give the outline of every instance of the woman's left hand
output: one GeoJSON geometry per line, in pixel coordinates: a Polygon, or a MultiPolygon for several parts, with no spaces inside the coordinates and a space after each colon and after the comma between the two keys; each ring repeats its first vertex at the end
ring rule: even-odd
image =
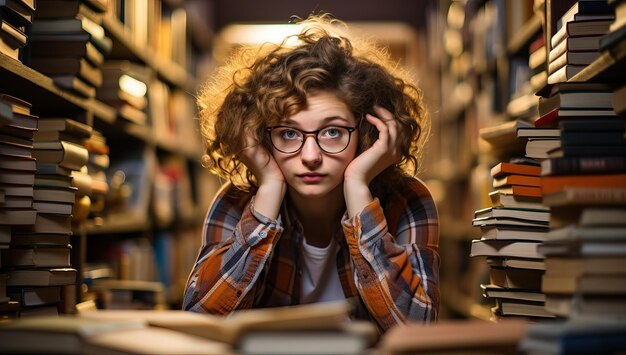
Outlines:
{"type": "Polygon", "coordinates": [[[397,162],[401,155],[397,144],[398,124],[396,119],[391,112],[379,106],[374,106],[374,111],[378,117],[376,117],[370,114],[366,114],[365,119],[370,123],[376,127],[379,133],[378,138],[373,145],[358,156],[349,164],[344,173],[345,180],[356,183],[364,183],[368,185],[374,177],[375,177],[388,167],[397,162]]]}
{"type": "Polygon", "coordinates": [[[367,121],[376,127],[379,133],[378,138],[373,145],[356,157],[347,167],[344,173],[344,196],[349,217],[352,217],[359,213],[366,206],[374,200],[369,189],[369,184],[377,175],[400,159],[401,155],[397,142],[398,124],[396,119],[391,112],[379,106],[374,106],[374,112],[378,117],[368,114],[364,117],[367,121]]]}

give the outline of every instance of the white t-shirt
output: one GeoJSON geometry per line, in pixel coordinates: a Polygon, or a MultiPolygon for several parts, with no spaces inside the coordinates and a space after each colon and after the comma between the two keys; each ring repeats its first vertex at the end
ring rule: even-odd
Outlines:
{"type": "Polygon", "coordinates": [[[302,276],[301,303],[308,303],[327,302],[345,299],[342,287],[337,270],[336,260],[338,251],[338,244],[333,238],[327,247],[321,248],[309,245],[304,238],[302,252],[302,276]]]}

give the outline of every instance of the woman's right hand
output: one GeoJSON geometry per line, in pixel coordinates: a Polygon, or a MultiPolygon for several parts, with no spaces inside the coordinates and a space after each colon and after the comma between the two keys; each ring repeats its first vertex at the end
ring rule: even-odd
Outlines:
{"type": "Polygon", "coordinates": [[[275,220],[278,216],[279,210],[286,191],[286,181],[283,174],[271,153],[259,142],[254,139],[249,133],[246,137],[246,148],[237,156],[240,160],[254,175],[258,184],[258,189],[255,198],[255,203],[254,207],[256,211],[267,217],[275,220]]]}

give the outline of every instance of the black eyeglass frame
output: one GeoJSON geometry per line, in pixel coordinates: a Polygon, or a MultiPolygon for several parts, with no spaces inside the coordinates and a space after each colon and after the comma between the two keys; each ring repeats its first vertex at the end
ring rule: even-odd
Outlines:
{"type": "Polygon", "coordinates": [[[280,152],[287,154],[294,154],[300,151],[304,145],[308,136],[312,136],[320,149],[324,152],[328,154],[339,154],[347,149],[351,141],[351,136],[354,131],[357,130],[357,127],[351,127],[347,126],[335,125],[324,127],[317,130],[311,131],[306,131],[292,127],[288,126],[280,125],[265,128],[270,135],[270,142],[274,148],[280,152]],[[323,148],[320,144],[318,139],[318,135],[320,131],[333,127],[342,128],[348,130],[348,141],[343,149],[339,151],[335,152],[329,152],[323,148]],[[304,135],[299,148],[291,152],[287,152],[282,150],[277,147],[272,140],[271,131],[277,128],[286,128],[291,129],[300,132],[304,135]]]}

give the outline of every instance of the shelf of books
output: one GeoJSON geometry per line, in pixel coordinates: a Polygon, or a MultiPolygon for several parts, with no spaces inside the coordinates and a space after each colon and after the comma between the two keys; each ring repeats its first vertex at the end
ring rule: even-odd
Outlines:
{"type": "MultiPolygon", "coordinates": [[[[597,339],[596,345],[610,352],[626,345],[618,335],[625,328],[626,280],[626,238],[626,177],[625,96],[626,1],[553,1],[524,1],[515,5],[497,1],[479,2],[479,8],[465,11],[473,16],[468,21],[486,22],[479,17],[490,11],[501,12],[509,27],[514,27],[516,21],[510,21],[511,10],[520,15],[521,26],[514,30],[514,44],[509,40],[501,71],[490,72],[491,78],[464,76],[466,81],[481,84],[472,87],[475,107],[463,110],[462,120],[474,117],[479,134],[478,154],[472,169],[472,187],[481,194],[476,199],[471,223],[481,234],[471,242],[469,255],[486,267],[466,268],[484,272],[472,281],[484,296],[483,303],[491,308],[492,320],[499,321],[510,318],[522,318],[533,322],[521,349],[526,352],[540,352],[556,346],[562,351],[572,344],[587,344],[590,338],[597,339]],[[491,106],[477,113],[482,95],[493,92],[491,106]],[[519,6],[532,8],[527,17],[519,6]]],[[[474,56],[477,47],[475,42],[463,52],[474,56]]],[[[482,34],[472,33],[468,38],[483,38],[482,34]]],[[[585,351],[597,351],[597,347],[588,347],[585,351]]],[[[480,26],[470,26],[475,33],[480,26]]]]}
{"type": "Polygon", "coordinates": [[[217,187],[200,166],[201,146],[196,127],[194,98],[186,93],[195,91],[186,22],[184,5],[170,6],[159,1],[135,2],[93,0],[68,0],[60,7],[55,2],[20,0],[0,3],[2,26],[0,30],[0,198],[0,316],[10,318],[38,314],[73,313],[75,302],[102,295],[95,292],[99,280],[138,280],[165,286],[166,305],[179,302],[182,288],[199,242],[199,226],[210,197],[217,187]],[[146,11],[156,14],[146,22],[146,11]],[[165,245],[174,246],[165,253],[161,250],[165,245]],[[161,27],[160,35],[148,34],[161,27]],[[161,262],[166,256],[176,261],[161,262]],[[109,252],[96,253],[94,248],[109,252]]]}

